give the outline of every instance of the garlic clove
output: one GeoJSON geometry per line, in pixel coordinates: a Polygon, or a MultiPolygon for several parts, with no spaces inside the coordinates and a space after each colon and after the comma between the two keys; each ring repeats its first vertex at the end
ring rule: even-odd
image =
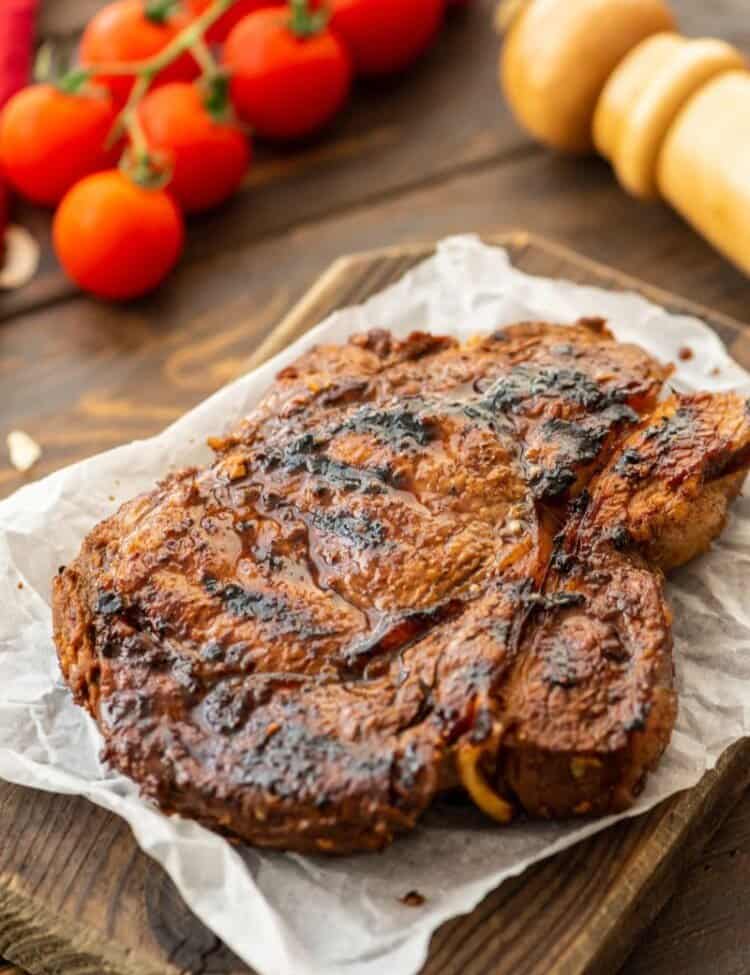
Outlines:
{"type": "Polygon", "coordinates": [[[4,243],[4,261],[0,268],[0,289],[14,289],[22,287],[32,279],[38,268],[40,260],[40,248],[38,243],[32,235],[25,228],[15,225],[11,225],[6,228],[4,243]]]}
{"type": "Polygon", "coordinates": [[[22,473],[29,471],[41,458],[42,450],[39,444],[25,432],[16,430],[7,435],[6,442],[11,463],[16,470],[22,473]]]}

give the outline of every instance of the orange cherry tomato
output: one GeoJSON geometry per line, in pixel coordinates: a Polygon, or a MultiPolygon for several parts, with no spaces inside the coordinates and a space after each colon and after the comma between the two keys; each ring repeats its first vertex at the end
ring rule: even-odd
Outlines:
{"type": "MultiPolygon", "coordinates": [[[[235,4],[221,17],[211,27],[206,34],[206,38],[210,43],[219,44],[224,42],[235,25],[247,15],[265,7],[285,5],[286,0],[238,0],[235,4]]],[[[188,0],[188,8],[194,16],[200,15],[210,6],[211,0],[188,0]]]]}
{"type": "Polygon", "coordinates": [[[376,76],[404,71],[425,52],[437,34],[445,13],[446,0],[332,0],[330,28],[343,39],[353,58],[356,73],[362,76],[376,76]]]}
{"type": "Polygon", "coordinates": [[[119,147],[107,149],[106,145],[116,114],[111,98],[105,91],[98,90],[75,95],[66,93],[49,84],[39,84],[23,89],[10,99],[0,115],[0,165],[9,184],[21,194],[37,204],[55,206],[74,183],[93,172],[110,167],[116,163],[119,147]]]}
{"type": "MultiPolygon", "coordinates": [[[[97,12],[88,24],[82,38],[79,53],[80,63],[87,68],[117,62],[132,62],[144,60],[158,53],[186,26],[190,18],[183,12],[153,19],[148,16],[149,0],[116,0],[97,12]]],[[[161,84],[173,81],[191,81],[201,73],[198,64],[189,52],[186,52],[156,76],[154,84],[161,84]]],[[[95,79],[108,87],[116,101],[121,104],[127,99],[133,84],[133,76],[103,75],[95,79]]]]}
{"type": "Polygon", "coordinates": [[[75,185],[62,200],[53,222],[53,240],[58,259],[69,276],[82,288],[100,297],[113,300],[125,300],[142,295],[156,287],[173,268],[183,248],[184,230],[182,217],[172,197],[166,191],[148,189],[138,186],[119,170],[108,170],[88,177],[75,185]]]}
{"type": "Polygon", "coordinates": [[[352,74],[349,56],[341,41],[326,27],[309,36],[299,36],[292,30],[290,13],[286,10],[269,9],[250,14],[233,29],[224,48],[224,62],[231,74],[231,97],[239,115],[262,137],[273,140],[288,141],[308,136],[325,126],[346,102],[351,86],[352,74]]]}
{"type": "Polygon", "coordinates": [[[148,94],[140,106],[140,119],[149,147],[164,154],[172,165],[172,176],[167,187],[185,211],[191,213],[209,209],[223,202],[239,187],[251,159],[250,143],[237,123],[213,116],[207,107],[204,92],[195,84],[173,83],[161,87],[148,94]]]}

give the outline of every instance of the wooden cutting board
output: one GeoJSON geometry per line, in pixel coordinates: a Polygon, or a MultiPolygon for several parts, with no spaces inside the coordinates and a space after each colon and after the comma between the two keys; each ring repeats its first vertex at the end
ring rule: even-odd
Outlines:
{"type": "MultiPolygon", "coordinates": [[[[139,851],[123,822],[82,799],[52,795],[0,783],[0,954],[35,975],[247,975],[249,970],[188,912],[166,874],[139,851]]],[[[698,787],[669,801],[647,815],[619,825],[509,881],[487,897],[471,915],[447,923],[435,935],[424,975],[577,975],[587,973],[613,974],[674,890],[682,869],[697,855],[750,782],[750,740],[736,745],[698,787]]],[[[335,263],[252,356],[250,366],[258,365],[339,307],[359,302],[391,283],[433,250],[429,244],[349,256],[335,263]]],[[[528,272],[639,292],[674,311],[698,315],[714,328],[741,363],[750,368],[750,328],[601,266],[549,242],[519,232],[489,239],[508,248],[514,264],[528,272]]]]}

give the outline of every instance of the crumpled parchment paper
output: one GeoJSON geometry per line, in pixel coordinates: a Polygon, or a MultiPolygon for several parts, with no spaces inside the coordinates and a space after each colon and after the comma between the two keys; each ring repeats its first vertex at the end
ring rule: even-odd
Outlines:
{"type": "MultiPolygon", "coordinates": [[[[715,334],[698,320],[670,315],[640,297],[527,276],[512,268],[504,251],[485,246],[472,236],[443,241],[436,256],[362,306],[337,313],[271,362],[225,388],[154,439],[125,446],[76,465],[26,487],[0,505],[0,778],[38,788],[81,795],[127,819],[140,846],[167,869],[191,909],[261,975],[411,975],[423,964],[431,934],[443,920],[468,911],[505,878],[607,826],[610,820],[496,826],[470,810],[444,807],[428,813],[420,827],[383,854],[337,859],[268,853],[232,847],[224,839],[189,821],[167,818],[139,798],[134,784],[102,767],[98,759],[101,738],[91,719],[72,703],[59,674],[51,637],[50,582],[57,567],[72,558],[86,532],[127,498],[150,487],[170,467],[204,462],[210,456],[201,443],[254,405],[279,369],[316,341],[340,341],[353,332],[378,325],[404,333],[416,328],[467,336],[530,317],[567,323],[587,314],[606,316],[620,339],[636,341],[660,359],[676,363],[675,385],[683,389],[750,389],[750,376],[729,358],[715,334]],[[422,907],[404,906],[399,899],[414,888],[426,898],[422,907]],[[678,357],[683,345],[695,352],[687,362],[678,357]]],[[[694,785],[731,742],[750,733],[750,604],[745,593],[750,571],[750,498],[739,499],[723,537],[710,553],[676,575],[669,588],[675,614],[676,662],[680,693],[680,713],[672,744],[631,815],[645,811],[674,792],[694,785]]]]}

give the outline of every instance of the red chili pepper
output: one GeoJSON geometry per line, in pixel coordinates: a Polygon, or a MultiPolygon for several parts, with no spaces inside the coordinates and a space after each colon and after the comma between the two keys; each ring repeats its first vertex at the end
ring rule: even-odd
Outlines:
{"type": "Polygon", "coordinates": [[[1,172],[0,175],[0,268],[3,266],[5,257],[5,233],[8,221],[9,200],[7,191],[1,172]]]}
{"type": "Polygon", "coordinates": [[[18,90],[28,83],[30,74],[34,32],[34,23],[38,0],[1,0],[0,5],[0,108],[18,90]]]}

